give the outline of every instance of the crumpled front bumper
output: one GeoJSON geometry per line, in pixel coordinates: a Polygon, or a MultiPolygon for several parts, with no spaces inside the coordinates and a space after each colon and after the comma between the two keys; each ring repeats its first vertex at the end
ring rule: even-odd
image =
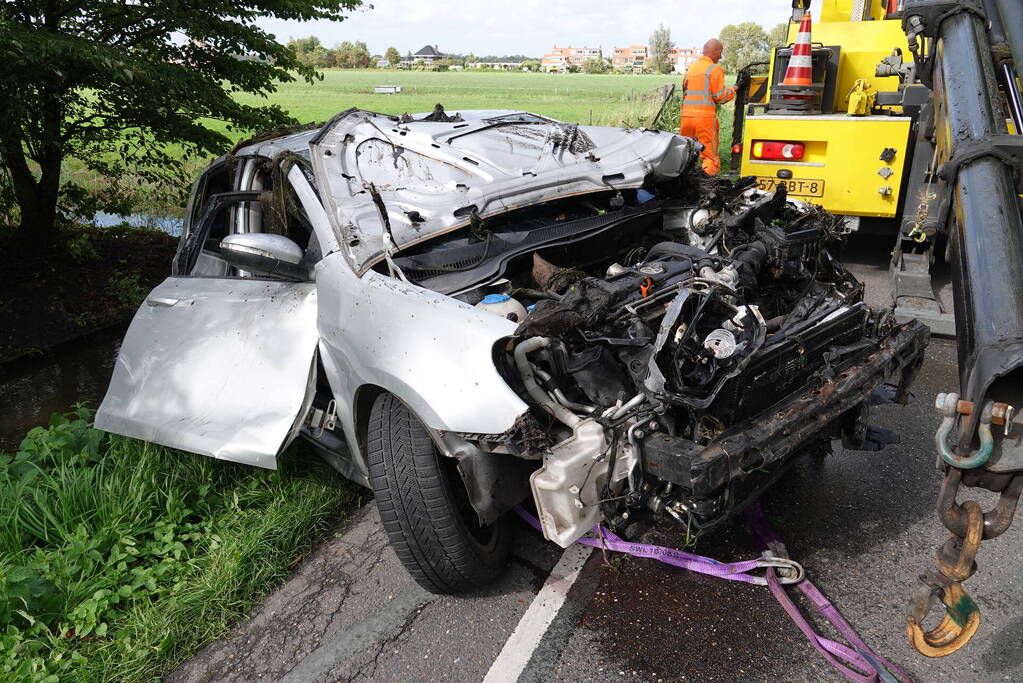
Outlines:
{"type": "Polygon", "coordinates": [[[734,425],[705,447],[683,439],[654,435],[644,442],[643,466],[647,474],[679,486],[691,496],[690,509],[697,519],[719,513],[718,501],[728,485],[797,453],[815,441],[837,435],[838,424],[856,408],[867,403],[876,389],[891,377],[899,377],[894,402],[904,403],[908,387],[921,364],[929,335],[928,328],[915,320],[894,328],[874,346],[868,347],[838,368],[831,379],[821,379],[753,418],[734,425]]]}

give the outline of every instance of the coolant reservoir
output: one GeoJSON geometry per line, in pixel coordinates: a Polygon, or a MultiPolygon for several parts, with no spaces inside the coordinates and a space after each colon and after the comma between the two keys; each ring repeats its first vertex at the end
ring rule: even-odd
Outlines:
{"type": "Polygon", "coordinates": [[[516,322],[523,320],[526,315],[526,309],[516,300],[504,294],[488,294],[475,306],[487,311],[516,322]]]}

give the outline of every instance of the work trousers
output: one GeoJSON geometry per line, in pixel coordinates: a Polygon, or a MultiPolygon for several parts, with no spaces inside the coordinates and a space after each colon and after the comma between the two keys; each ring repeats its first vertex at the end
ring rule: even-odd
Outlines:
{"type": "Polygon", "coordinates": [[[710,175],[717,175],[720,170],[720,161],[718,153],[719,139],[719,124],[716,116],[688,116],[682,115],[680,122],[680,135],[696,139],[705,146],[701,154],[701,161],[704,171],[710,175]]]}

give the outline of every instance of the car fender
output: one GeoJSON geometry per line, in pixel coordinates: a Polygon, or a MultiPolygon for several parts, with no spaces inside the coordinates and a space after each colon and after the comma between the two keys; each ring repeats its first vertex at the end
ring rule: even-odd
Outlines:
{"type": "Polygon", "coordinates": [[[516,323],[452,298],[372,271],[358,278],[339,252],[325,257],[315,269],[319,300],[318,319],[321,358],[336,401],[345,437],[353,451],[359,450],[356,408],[357,392],[366,387],[377,387],[391,393],[407,404],[429,429],[498,435],[511,429],[517,418],[529,408],[499,375],[492,356],[493,343],[514,333],[516,323]]]}

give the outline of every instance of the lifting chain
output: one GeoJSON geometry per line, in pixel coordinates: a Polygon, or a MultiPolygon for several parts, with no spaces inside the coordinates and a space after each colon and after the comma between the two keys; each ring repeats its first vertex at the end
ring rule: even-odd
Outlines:
{"type": "MultiPolygon", "coordinates": [[[[929,231],[924,227],[931,210],[931,203],[938,199],[938,194],[930,188],[929,184],[923,184],[919,192],[919,201],[916,212],[915,221],[909,230],[904,230],[905,237],[919,244],[925,243],[934,231],[933,226],[929,231]]],[[[933,177],[936,170],[938,150],[935,146],[927,171],[928,176],[933,177]]],[[[939,222],[943,207],[939,205],[939,222]]],[[[932,225],[938,224],[932,221],[932,225]]]]}
{"type": "Polygon", "coordinates": [[[906,233],[906,237],[917,243],[923,243],[927,241],[929,235],[923,226],[928,216],[931,202],[937,198],[937,193],[921,190],[921,201],[918,205],[917,209],[915,222],[906,233]]]}
{"type": "Polygon", "coordinates": [[[976,501],[957,502],[956,498],[964,476],[964,470],[949,466],[939,492],[938,515],[951,534],[935,555],[937,570],[923,574],[913,589],[907,617],[907,635],[910,642],[920,653],[930,657],[942,657],[957,651],[973,637],[980,625],[980,610],[961,584],[977,571],[975,558],[981,542],[1001,535],[1010,525],[1023,489],[1023,474],[990,474],[979,470],[967,471],[975,484],[1000,493],[999,501],[991,511],[985,513],[976,501]],[[921,623],[938,600],[945,606],[945,616],[936,628],[925,632],[921,623]]]}

